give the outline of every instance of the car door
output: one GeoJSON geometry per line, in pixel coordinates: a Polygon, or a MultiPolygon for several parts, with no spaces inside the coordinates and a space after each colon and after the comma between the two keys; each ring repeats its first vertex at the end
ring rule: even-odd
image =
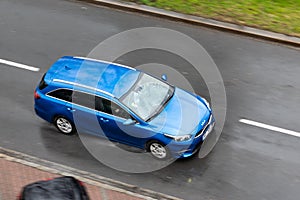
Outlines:
{"type": "Polygon", "coordinates": [[[101,97],[97,97],[96,109],[99,111],[97,115],[99,121],[103,130],[108,137],[113,140],[141,148],[145,147],[144,146],[146,141],[154,134],[150,128],[146,125],[142,125],[138,123],[133,124],[129,125],[125,125],[124,122],[129,119],[133,119],[134,120],[132,116],[123,108],[115,102],[101,97]]]}
{"type": "Polygon", "coordinates": [[[98,136],[103,136],[102,131],[101,133],[100,123],[98,122],[97,113],[95,109],[95,95],[79,91],[74,91],[72,97],[72,103],[68,103],[67,105],[67,109],[71,112],[72,112],[73,117],[75,126],[76,126],[77,132],[82,133],[87,133],[92,134],[98,136]]]}
{"type": "Polygon", "coordinates": [[[62,88],[64,89],[59,89],[51,91],[47,93],[45,101],[47,102],[47,109],[48,115],[54,117],[59,115],[67,118],[72,121],[73,121],[73,117],[72,110],[66,105],[70,104],[71,101],[72,103],[72,95],[73,91],[69,89],[66,89],[62,88]],[[51,100],[50,100],[47,98],[51,98],[51,100]]]}

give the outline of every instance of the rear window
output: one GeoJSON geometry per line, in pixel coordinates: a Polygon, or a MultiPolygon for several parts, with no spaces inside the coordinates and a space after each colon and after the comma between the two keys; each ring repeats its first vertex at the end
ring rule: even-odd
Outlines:
{"type": "Polygon", "coordinates": [[[42,78],[39,84],[38,88],[41,90],[42,90],[48,86],[49,85],[45,82],[44,78],[45,78],[46,73],[45,73],[42,78]]]}

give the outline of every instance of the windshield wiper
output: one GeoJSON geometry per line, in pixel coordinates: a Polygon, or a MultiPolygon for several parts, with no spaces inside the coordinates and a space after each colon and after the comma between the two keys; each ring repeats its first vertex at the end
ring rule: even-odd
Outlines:
{"type": "Polygon", "coordinates": [[[170,88],[168,92],[168,94],[165,98],[163,102],[159,108],[155,110],[153,115],[146,120],[146,122],[148,122],[155,118],[163,109],[167,104],[169,101],[173,96],[175,92],[173,91],[176,89],[170,86],[170,88]]]}

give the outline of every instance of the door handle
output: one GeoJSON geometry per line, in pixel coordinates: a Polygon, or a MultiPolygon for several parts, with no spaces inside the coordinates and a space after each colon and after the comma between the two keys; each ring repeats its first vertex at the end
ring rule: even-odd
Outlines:
{"type": "Polygon", "coordinates": [[[100,120],[106,123],[107,122],[109,122],[109,120],[102,117],[101,116],[100,120]]]}
{"type": "Polygon", "coordinates": [[[71,112],[75,112],[76,110],[68,107],[67,110],[71,112]]]}

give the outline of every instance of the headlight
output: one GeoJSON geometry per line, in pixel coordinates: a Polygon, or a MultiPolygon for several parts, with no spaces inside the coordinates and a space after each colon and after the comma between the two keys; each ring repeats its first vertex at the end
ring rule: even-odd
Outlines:
{"type": "Polygon", "coordinates": [[[176,136],[170,135],[165,133],[164,135],[167,137],[171,138],[178,142],[187,141],[191,139],[192,135],[188,134],[186,135],[176,136]]]}
{"type": "Polygon", "coordinates": [[[206,105],[209,109],[210,111],[211,109],[209,102],[204,98],[202,98],[202,99],[206,105]]]}

